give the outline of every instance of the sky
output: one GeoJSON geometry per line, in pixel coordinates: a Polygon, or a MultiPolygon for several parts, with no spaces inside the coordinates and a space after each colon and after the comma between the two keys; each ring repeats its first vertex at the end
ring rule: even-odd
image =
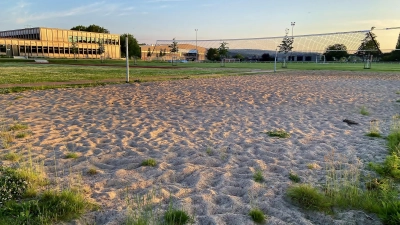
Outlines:
{"type": "MultiPolygon", "coordinates": [[[[360,30],[368,30],[373,26],[377,28],[400,27],[400,0],[337,0],[333,1],[313,0],[213,0],[106,0],[0,0],[0,30],[9,30],[30,27],[44,27],[68,29],[78,25],[86,25],[95,24],[107,28],[112,34],[119,34],[128,33],[133,34],[140,43],[152,44],[159,40],[171,40],[175,38],[179,40],[195,40],[197,31],[197,40],[218,39],[253,38],[263,37],[284,36],[286,27],[291,29],[291,22],[295,22],[294,35],[313,34],[360,30]]],[[[387,31],[375,31],[382,49],[394,49],[400,29],[387,31]]]]}

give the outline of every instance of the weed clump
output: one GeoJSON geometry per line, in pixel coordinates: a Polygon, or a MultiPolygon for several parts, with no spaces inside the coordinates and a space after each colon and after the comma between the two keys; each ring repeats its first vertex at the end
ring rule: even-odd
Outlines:
{"type": "Polygon", "coordinates": [[[256,209],[252,209],[249,213],[250,216],[254,222],[260,224],[265,222],[266,218],[266,217],[263,212],[259,209],[255,208],[256,209]]]}
{"type": "Polygon", "coordinates": [[[253,177],[255,181],[260,183],[264,181],[264,176],[263,178],[262,172],[261,170],[257,170],[254,174],[253,177]]]}
{"type": "Polygon", "coordinates": [[[289,138],[290,136],[291,135],[287,132],[283,130],[274,130],[272,131],[267,131],[266,134],[267,134],[271,137],[285,138],[289,138]]]}
{"type": "Polygon", "coordinates": [[[154,167],[158,164],[157,163],[155,159],[146,159],[148,160],[144,160],[141,164],[143,166],[149,166],[154,167]]]}
{"type": "Polygon", "coordinates": [[[289,179],[294,182],[297,183],[299,183],[301,181],[300,177],[296,174],[292,172],[290,172],[289,175],[289,179]]]}
{"type": "Polygon", "coordinates": [[[362,106],[360,110],[360,114],[366,116],[370,115],[369,111],[367,110],[365,106],[362,106]]]}
{"type": "Polygon", "coordinates": [[[330,207],[330,203],[323,193],[322,193],[315,188],[308,184],[301,184],[299,185],[293,186],[288,189],[287,192],[288,197],[303,207],[307,209],[322,211],[326,210],[330,207]]]}
{"type": "Polygon", "coordinates": [[[185,211],[171,208],[164,214],[164,218],[167,224],[170,225],[182,225],[186,224],[190,221],[190,217],[189,216],[185,211]]]}
{"type": "Polygon", "coordinates": [[[65,158],[70,159],[74,159],[79,158],[79,155],[75,152],[68,152],[65,156],[65,158]]]}

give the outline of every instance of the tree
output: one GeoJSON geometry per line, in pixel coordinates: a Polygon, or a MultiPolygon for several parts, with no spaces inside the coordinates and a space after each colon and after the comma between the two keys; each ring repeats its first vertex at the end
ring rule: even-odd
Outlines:
{"type": "Polygon", "coordinates": [[[76,55],[79,49],[78,46],[77,42],[76,42],[73,40],[72,39],[71,47],[70,47],[72,51],[72,53],[74,54],[74,58],[76,61],[76,55]]]}
{"type": "Polygon", "coordinates": [[[101,62],[103,62],[104,58],[103,55],[105,52],[105,47],[103,41],[101,41],[98,43],[99,47],[98,50],[101,58],[101,62]]]}
{"type": "Polygon", "coordinates": [[[169,47],[171,49],[170,52],[173,53],[171,52],[176,53],[179,51],[178,45],[178,42],[175,41],[175,38],[173,38],[173,42],[172,43],[169,47]]]}
{"type": "Polygon", "coordinates": [[[86,31],[87,27],[82,25],[77,25],[79,26],[76,26],[70,29],[70,30],[85,31],[86,31]]]}
{"type": "Polygon", "coordinates": [[[220,59],[220,58],[219,54],[218,49],[214,48],[210,48],[210,50],[209,48],[206,54],[206,58],[211,61],[219,61],[220,59]]]}
{"type": "Polygon", "coordinates": [[[379,50],[380,45],[379,43],[376,39],[377,36],[373,33],[372,32],[372,28],[371,31],[366,33],[366,35],[357,51],[356,55],[363,57],[363,56],[368,55],[373,55],[374,57],[378,56],[383,53],[379,50]]]}
{"type": "Polygon", "coordinates": [[[236,54],[236,55],[232,57],[236,59],[243,60],[244,58],[244,56],[240,54],[236,54]]]}
{"type": "Polygon", "coordinates": [[[271,61],[272,59],[269,54],[270,53],[264,53],[263,55],[262,53],[261,60],[262,61],[271,61]]]}
{"type": "Polygon", "coordinates": [[[284,54],[286,54],[292,50],[293,48],[293,39],[289,37],[288,36],[288,31],[290,30],[286,29],[286,34],[283,39],[281,44],[277,47],[279,47],[279,52],[284,52],[284,54]]]}
{"type": "Polygon", "coordinates": [[[220,58],[223,57],[227,57],[228,55],[228,53],[229,47],[227,47],[228,43],[224,42],[223,41],[218,49],[218,53],[220,58]]]}
{"type": "Polygon", "coordinates": [[[101,33],[105,33],[109,34],[110,33],[109,30],[103,27],[93,24],[91,25],[88,26],[88,27],[81,25],[76,26],[70,29],[73,30],[83,31],[90,32],[101,33]]]}
{"type": "Polygon", "coordinates": [[[137,41],[132,34],[122,34],[120,37],[121,51],[121,55],[122,57],[126,57],[126,37],[128,37],[128,45],[129,57],[134,57],[132,56],[141,57],[141,50],[139,45],[137,41]]]}
{"type": "Polygon", "coordinates": [[[347,47],[343,44],[335,44],[328,46],[328,47],[323,55],[325,55],[325,59],[328,61],[339,60],[344,57],[347,58],[349,55],[347,51],[347,47]]]}
{"type": "Polygon", "coordinates": [[[152,53],[151,55],[151,50],[152,49],[148,48],[147,57],[151,57],[152,53]]]}

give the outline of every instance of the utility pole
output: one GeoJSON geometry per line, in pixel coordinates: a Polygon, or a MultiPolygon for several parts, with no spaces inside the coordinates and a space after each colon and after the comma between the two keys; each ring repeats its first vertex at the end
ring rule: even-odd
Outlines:
{"type": "MultiPolygon", "coordinates": [[[[291,22],[292,32],[292,45],[294,42],[293,29],[294,29],[295,23],[296,22],[291,22]]],[[[292,50],[291,52],[291,56],[289,57],[293,60],[291,61],[294,61],[294,56],[292,54],[292,50]]]]}

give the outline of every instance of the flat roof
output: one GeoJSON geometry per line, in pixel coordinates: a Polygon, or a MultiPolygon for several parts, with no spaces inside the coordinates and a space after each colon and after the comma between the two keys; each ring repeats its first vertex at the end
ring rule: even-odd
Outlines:
{"type": "Polygon", "coordinates": [[[105,33],[91,32],[75,30],[65,29],[56,28],[42,27],[32,27],[30,28],[15,29],[11,30],[0,30],[0,32],[18,31],[21,30],[38,29],[46,29],[57,30],[68,31],[81,32],[97,34],[114,35],[119,36],[121,35],[119,34],[105,33]]]}

